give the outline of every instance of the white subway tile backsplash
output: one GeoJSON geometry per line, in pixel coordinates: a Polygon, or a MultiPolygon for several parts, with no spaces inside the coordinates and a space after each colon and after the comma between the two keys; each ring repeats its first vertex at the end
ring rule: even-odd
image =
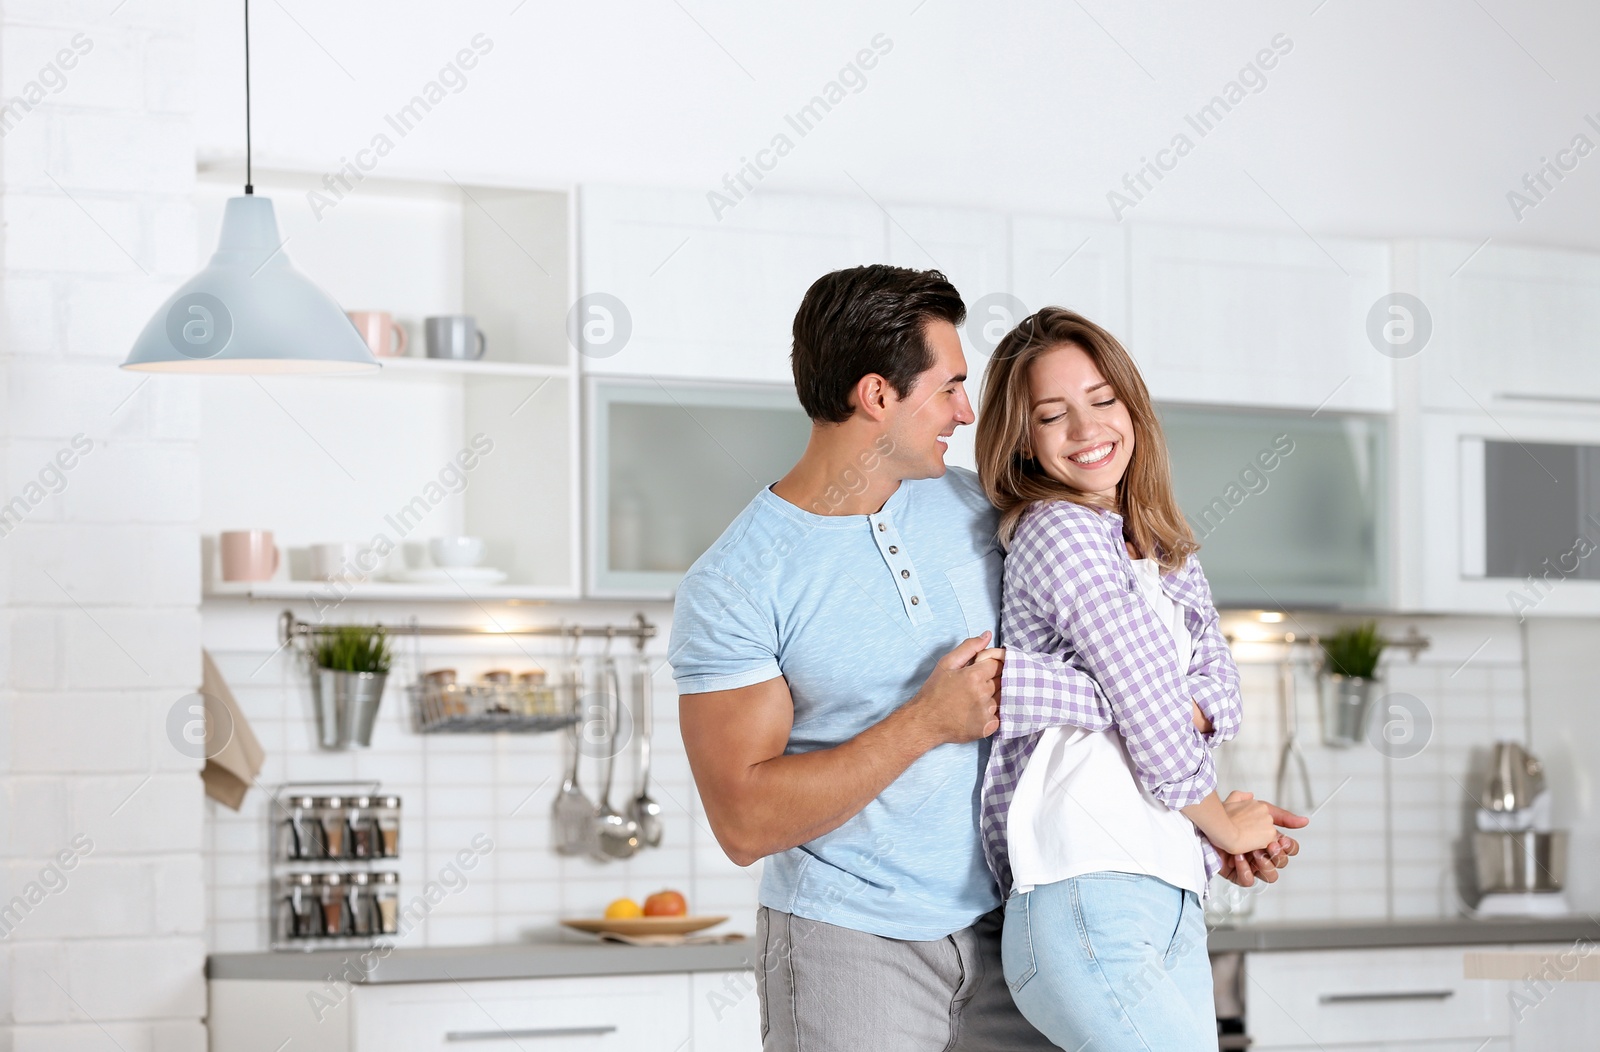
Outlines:
{"type": "MultiPolygon", "coordinates": [[[[687,810],[698,807],[677,732],[676,697],[666,667],[658,668],[655,684],[657,715],[652,793],[666,810],[664,846],[620,862],[558,856],[552,849],[550,809],[563,777],[566,755],[563,735],[419,735],[412,731],[402,685],[410,675],[397,669],[370,750],[324,754],[310,738],[310,694],[299,671],[282,659],[267,661],[268,651],[212,650],[212,654],[269,754],[261,785],[272,786],[284,779],[373,778],[404,799],[401,872],[403,904],[419,894],[429,881],[458,882],[450,868],[479,835],[487,835],[495,846],[468,872],[462,889],[446,896],[404,941],[406,945],[433,945],[558,935],[560,916],[597,915],[615,897],[643,898],[666,887],[682,890],[694,911],[703,913],[699,869],[710,871],[714,911],[734,913],[733,930],[753,931],[757,882],[727,861],[704,824],[687,810]],[[734,875],[731,884],[717,884],[718,873],[734,875]]],[[[252,791],[238,815],[208,801],[205,820],[214,834],[207,848],[214,888],[209,904],[215,947],[264,949],[267,859],[265,832],[265,793],[252,791]]],[[[624,751],[612,798],[619,808],[634,792],[634,753],[624,751]]],[[[592,800],[599,794],[604,765],[585,756],[579,780],[592,800]]],[[[481,655],[460,654],[438,661],[468,671],[491,667],[481,655]]],[[[521,668],[531,661],[520,654],[510,665],[521,668]]],[[[549,657],[529,647],[534,659],[549,657]]]]}
{"type": "MultiPolygon", "coordinates": [[[[1456,884],[1456,856],[1472,816],[1482,759],[1496,738],[1524,739],[1526,716],[1520,646],[1515,632],[1481,619],[1441,619],[1427,624],[1434,644],[1416,663],[1397,655],[1384,665],[1384,685],[1375,701],[1375,720],[1384,717],[1386,694],[1408,693],[1422,702],[1432,726],[1405,725],[1410,733],[1427,735],[1420,753],[1387,758],[1368,742],[1351,748],[1330,748],[1320,741],[1315,680],[1303,671],[1297,677],[1300,740],[1312,777],[1313,797],[1322,805],[1301,835],[1302,853],[1278,881],[1257,896],[1255,920],[1375,919],[1453,916],[1462,906],[1456,884]]],[[[1272,798],[1282,732],[1275,664],[1248,664],[1240,667],[1247,722],[1237,740],[1224,747],[1218,766],[1225,784],[1272,798]]]]}

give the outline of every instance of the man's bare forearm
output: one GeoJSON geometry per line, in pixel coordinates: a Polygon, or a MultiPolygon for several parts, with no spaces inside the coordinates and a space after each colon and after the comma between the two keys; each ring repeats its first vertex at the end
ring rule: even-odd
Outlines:
{"type": "Polygon", "coordinates": [[[914,700],[853,738],[831,748],[802,753],[780,755],[746,767],[729,796],[731,806],[726,814],[711,817],[720,839],[731,859],[741,866],[813,840],[843,825],[862,810],[913,763],[940,743],[914,700]]]}

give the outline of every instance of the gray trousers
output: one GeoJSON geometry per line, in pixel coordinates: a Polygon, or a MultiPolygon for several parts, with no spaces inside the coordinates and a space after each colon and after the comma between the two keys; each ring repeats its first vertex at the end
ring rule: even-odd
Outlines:
{"type": "Polygon", "coordinates": [[[1004,978],[1000,952],[1003,909],[996,909],[969,927],[942,939],[927,941],[896,940],[811,920],[761,906],[757,919],[757,978],[764,1052],[1038,1052],[1057,1048],[1029,1025],[1015,1006],[1004,978]]]}

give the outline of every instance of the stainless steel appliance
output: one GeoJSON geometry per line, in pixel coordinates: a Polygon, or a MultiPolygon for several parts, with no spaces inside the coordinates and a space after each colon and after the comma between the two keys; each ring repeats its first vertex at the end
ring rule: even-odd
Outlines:
{"type": "Polygon", "coordinates": [[[1564,915],[1569,911],[1564,894],[1568,832],[1550,828],[1550,799],[1541,762],[1515,741],[1497,742],[1484,783],[1472,841],[1477,888],[1481,898],[1474,912],[1480,916],[1529,915],[1564,915]]]}

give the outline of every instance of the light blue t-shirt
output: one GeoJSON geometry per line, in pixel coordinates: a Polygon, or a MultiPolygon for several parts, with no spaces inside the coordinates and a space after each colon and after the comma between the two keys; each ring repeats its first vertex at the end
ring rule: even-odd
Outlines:
{"type": "MultiPolygon", "coordinates": [[[[1002,557],[995,538],[997,517],[973,473],[951,467],[941,479],[903,481],[878,514],[827,517],[803,510],[764,488],[686,575],[676,594],[669,655],[680,695],[735,689],[783,676],[793,699],[794,719],[786,754],[835,747],[879,722],[914,695],[942,655],[967,638],[998,629],[1002,557]]],[[[983,858],[979,836],[980,782],[989,749],[987,741],[939,746],[922,756],[858,814],[831,833],[766,859],[759,900],[770,908],[888,938],[935,940],[967,926],[1002,901],[983,858]]]]}

